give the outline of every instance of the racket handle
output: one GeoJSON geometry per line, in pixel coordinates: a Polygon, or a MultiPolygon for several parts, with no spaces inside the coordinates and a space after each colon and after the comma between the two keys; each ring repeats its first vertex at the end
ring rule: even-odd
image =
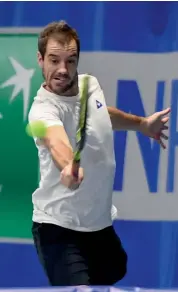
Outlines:
{"type": "Polygon", "coordinates": [[[73,176],[78,179],[78,174],[80,166],[80,161],[73,161],[72,170],[73,176]]]}

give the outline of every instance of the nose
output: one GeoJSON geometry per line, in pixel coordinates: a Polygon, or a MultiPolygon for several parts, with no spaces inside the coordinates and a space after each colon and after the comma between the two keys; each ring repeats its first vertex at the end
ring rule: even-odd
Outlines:
{"type": "Polygon", "coordinates": [[[67,67],[67,66],[66,62],[62,61],[59,63],[58,72],[58,73],[62,74],[66,74],[68,72],[67,67]]]}

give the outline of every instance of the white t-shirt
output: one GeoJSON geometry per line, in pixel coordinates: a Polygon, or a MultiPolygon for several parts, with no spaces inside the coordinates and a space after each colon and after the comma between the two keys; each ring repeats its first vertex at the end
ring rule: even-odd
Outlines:
{"type": "MultiPolygon", "coordinates": [[[[84,169],[84,179],[77,190],[71,190],[60,183],[60,172],[55,165],[48,149],[43,145],[39,145],[37,139],[34,139],[38,152],[41,178],[38,189],[33,194],[32,199],[34,208],[33,213],[33,221],[38,222],[51,223],[71,229],[82,231],[93,231],[100,230],[108,226],[112,225],[112,216],[116,211],[112,204],[112,195],[115,170],[115,163],[112,126],[102,90],[96,78],[91,76],[89,80],[89,89],[87,131],[86,143],[81,156],[81,165],[84,169]]],[[[75,134],[78,123],[80,104],[79,95],[70,97],[59,96],[46,90],[42,85],[34,99],[29,115],[29,122],[40,120],[44,121],[48,126],[55,125],[63,125],[73,148],[75,146],[75,134]]],[[[81,82],[84,75],[79,75],[79,87],[81,86],[81,82]]]]}

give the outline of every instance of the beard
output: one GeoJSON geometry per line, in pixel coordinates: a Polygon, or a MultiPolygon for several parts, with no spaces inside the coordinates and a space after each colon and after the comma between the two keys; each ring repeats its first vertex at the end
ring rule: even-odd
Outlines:
{"type": "Polygon", "coordinates": [[[77,70],[72,80],[70,80],[70,81],[66,86],[62,88],[62,86],[59,90],[55,90],[52,85],[50,81],[49,83],[47,80],[48,79],[46,75],[45,77],[44,69],[42,69],[42,75],[45,82],[45,86],[52,92],[53,92],[58,95],[69,96],[78,94],[78,90],[74,89],[74,87],[77,87],[78,89],[78,74],[77,70]]]}

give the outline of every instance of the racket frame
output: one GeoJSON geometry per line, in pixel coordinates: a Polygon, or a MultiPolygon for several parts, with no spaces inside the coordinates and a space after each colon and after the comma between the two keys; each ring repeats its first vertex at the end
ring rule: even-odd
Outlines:
{"type": "Polygon", "coordinates": [[[77,178],[80,165],[81,157],[81,153],[85,145],[86,137],[86,126],[87,122],[88,104],[88,95],[89,79],[89,75],[87,74],[84,78],[80,94],[80,108],[79,121],[77,130],[76,135],[76,148],[74,154],[73,164],[72,169],[73,175],[77,178]]]}

